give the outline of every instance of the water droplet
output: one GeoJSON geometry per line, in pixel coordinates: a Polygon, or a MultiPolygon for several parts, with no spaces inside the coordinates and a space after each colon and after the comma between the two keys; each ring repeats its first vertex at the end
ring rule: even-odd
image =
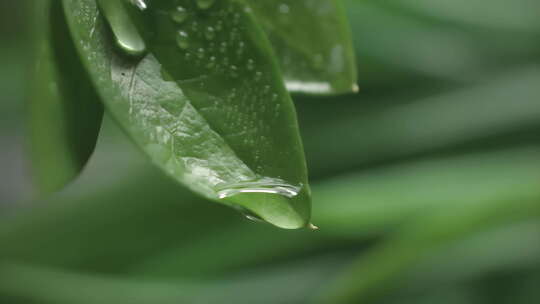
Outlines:
{"type": "Polygon", "coordinates": [[[227,49],[227,44],[226,42],[222,42],[220,45],[220,52],[225,53],[227,49]]]}
{"type": "Polygon", "coordinates": [[[215,29],[213,27],[209,26],[206,29],[205,33],[205,37],[209,40],[213,40],[215,37],[215,29]]]}
{"type": "Polygon", "coordinates": [[[201,9],[208,9],[212,7],[214,5],[215,1],[216,0],[197,0],[197,6],[201,9]]]}
{"type": "MultiPolygon", "coordinates": [[[[116,45],[123,51],[123,53],[129,56],[134,56],[138,57],[143,56],[146,52],[146,45],[143,39],[140,35],[136,27],[128,15],[120,1],[98,0],[98,5],[104,17],[107,21],[114,36],[116,45]]],[[[142,9],[146,9],[146,5],[144,1],[130,1],[142,9]]]]}
{"type": "Polygon", "coordinates": [[[223,28],[223,21],[219,20],[216,25],[216,31],[221,31],[223,28]]]}
{"type": "Polygon", "coordinates": [[[255,61],[252,59],[248,59],[247,64],[247,69],[250,71],[254,70],[255,66],[255,61]]]}
{"type": "Polygon", "coordinates": [[[257,71],[255,74],[255,81],[260,81],[263,75],[263,73],[261,71],[257,71]]]}
{"type": "Polygon", "coordinates": [[[280,13],[284,14],[288,14],[290,11],[290,7],[286,4],[281,4],[280,3],[279,8],[280,13]]]}
{"type": "Polygon", "coordinates": [[[215,68],[216,62],[216,58],[215,56],[211,56],[208,61],[206,67],[209,69],[213,68],[214,66],[215,68]]]}
{"type": "Polygon", "coordinates": [[[147,5],[144,0],[130,0],[131,3],[136,6],[141,10],[143,10],[147,9],[147,5]]]}
{"type": "Polygon", "coordinates": [[[237,206],[242,213],[251,217],[255,214],[254,220],[260,218],[267,222],[279,227],[289,229],[296,229],[308,226],[309,212],[309,208],[304,207],[305,200],[309,200],[309,194],[306,188],[302,185],[294,186],[278,178],[263,177],[257,180],[241,182],[233,184],[222,185],[217,190],[218,197],[233,206],[237,206]],[[244,208],[250,211],[245,213],[244,208]]]}
{"type": "Polygon", "coordinates": [[[180,24],[181,23],[185,22],[188,16],[188,12],[187,11],[184,7],[180,6],[179,5],[176,9],[171,12],[171,19],[175,22],[180,24]]]}
{"type": "Polygon", "coordinates": [[[235,13],[233,17],[233,22],[234,24],[238,24],[240,20],[240,16],[241,17],[239,13],[235,13]]]}
{"type": "Polygon", "coordinates": [[[233,184],[222,186],[218,193],[219,198],[222,199],[234,196],[243,193],[258,193],[277,194],[288,198],[292,198],[298,195],[302,187],[291,185],[281,180],[277,179],[272,179],[266,178],[259,181],[238,183],[239,184],[233,184]]]}
{"type": "Polygon", "coordinates": [[[314,230],[319,230],[319,227],[315,225],[312,223],[311,222],[308,226],[309,229],[314,230]]]}
{"type": "Polygon", "coordinates": [[[264,220],[260,217],[255,214],[249,210],[241,206],[234,204],[233,203],[232,207],[242,214],[245,218],[251,221],[258,222],[264,222],[264,220]]]}
{"type": "Polygon", "coordinates": [[[177,36],[177,44],[181,49],[185,50],[185,49],[189,48],[189,35],[187,32],[180,30],[182,31],[178,31],[177,36]]]}
{"type": "Polygon", "coordinates": [[[205,56],[205,49],[203,48],[199,48],[197,51],[197,56],[199,59],[203,59],[205,56]]]}
{"type": "Polygon", "coordinates": [[[231,65],[230,68],[230,72],[232,77],[235,78],[239,77],[238,71],[238,67],[234,65],[231,65]]]}

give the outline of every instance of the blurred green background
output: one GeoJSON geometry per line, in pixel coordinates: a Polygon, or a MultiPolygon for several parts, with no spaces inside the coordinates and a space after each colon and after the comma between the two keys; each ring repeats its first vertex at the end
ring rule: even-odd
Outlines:
{"type": "Polygon", "coordinates": [[[345,0],[357,49],[360,93],[356,95],[318,98],[295,96],[314,191],[314,221],[320,231],[286,231],[246,220],[235,212],[192,195],[154,169],[107,118],[94,156],[82,176],[64,191],[46,199],[33,199],[29,167],[25,156],[24,98],[28,93],[27,72],[32,66],[24,6],[32,1],[0,1],[0,281],[0,303],[100,304],[135,303],[364,303],[518,304],[540,303],[540,2],[536,0],[453,0],[345,0]]]}

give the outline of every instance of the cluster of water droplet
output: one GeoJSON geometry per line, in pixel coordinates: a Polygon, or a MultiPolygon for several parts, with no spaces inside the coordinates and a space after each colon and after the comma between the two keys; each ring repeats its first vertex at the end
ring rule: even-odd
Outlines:
{"type": "MultiPolygon", "coordinates": [[[[242,28],[242,7],[232,2],[218,2],[214,0],[197,0],[195,5],[178,6],[169,12],[170,18],[177,26],[176,37],[176,43],[180,53],[187,62],[204,70],[210,75],[216,75],[229,82],[230,86],[227,92],[211,104],[206,104],[210,108],[219,108],[223,110],[220,114],[223,120],[228,122],[228,128],[241,131],[237,133],[246,147],[253,147],[252,152],[256,156],[258,150],[268,148],[260,146],[261,141],[268,139],[272,136],[261,136],[257,142],[248,134],[256,130],[260,135],[264,129],[271,135],[270,125],[265,122],[269,112],[277,118],[281,113],[279,97],[265,75],[259,67],[261,63],[249,55],[258,53],[250,49],[250,41],[245,40],[246,36],[242,28]]],[[[265,161],[255,157],[255,168],[265,161]]],[[[200,82],[201,90],[205,84],[200,82]]]]}
{"type": "Polygon", "coordinates": [[[252,72],[254,79],[261,78],[262,73],[256,70],[256,61],[252,58],[246,58],[246,46],[244,41],[242,41],[239,26],[241,15],[233,6],[221,3],[216,4],[216,0],[195,0],[198,11],[190,11],[190,9],[183,6],[178,6],[170,12],[170,19],[179,26],[176,35],[176,41],[178,48],[184,52],[185,59],[208,70],[225,74],[233,78],[237,78],[241,73],[248,72],[252,72]],[[203,24],[196,18],[191,18],[196,14],[207,14],[213,17],[208,19],[208,23],[203,24]]]}

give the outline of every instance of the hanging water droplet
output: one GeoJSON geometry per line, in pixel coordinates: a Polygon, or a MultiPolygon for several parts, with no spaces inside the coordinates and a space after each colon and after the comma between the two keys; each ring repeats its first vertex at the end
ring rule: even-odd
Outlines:
{"type": "Polygon", "coordinates": [[[188,16],[188,12],[187,11],[184,7],[180,6],[179,5],[176,9],[171,12],[171,19],[175,22],[180,24],[181,23],[185,22],[188,16]]]}
{"type": "Polygon", "coordinates": [[[216,25],[216,31],[221,31],[223,28],[223,21],[219,20],[216,25]]]}
{"type": "Polygon", "coordinates": [[[264,220],[255,214],[246,209],[243,210],[245,211],[241,211],[245,218],[251,221],[258,222],[264,222],[264,220]]]}
{"type": "Polygon", "coordinates": [[[189,48],[189,34],[186,32],[181,30],[177,32],[177,37],[176,39],[178,47],[184,50],[188,48],[189,48]]]}
{"type": "Polygon", "coordinates": [[[223,186],[221,190],[218,191],[218,195],[220,199],[231,197],[243,193],[260,193],[275,194],[283,196],[288,198],[292,198],[298,195],[302,187],[295,186],[288,184],[282,180],[266,178],[259,181],[250,182],[246,182],[235,184],[223,186]]]}
{"type": "MultiPolygon", "coordinates": [[[[143,56],[146,52],[146,45],[143,39],[140,35],[136,27],[128,15],[120,1],[98,0],[98,5],[104,17],[108,23],[115,39],[116,44],[123,53],[129,56],[134,56],[138,57],[143,56]]],[[[146,5],[144,1],[130,1],[142,9],[146,9],[146,5]]]]}
{"type": "Polygon", "coordinates": [[[309,229],[314,230],[319,230],[319,227],[315,225],[312,223],[311,222],[308,226],[309,229]]]}
{"type": "Polygon", "coordinates": [[[249,210],[241,206],[234,204],[233,203],[232,207],[242,214],[245,218],[251,221],[260,222],[264,222],[264,220],[260,217],[255,214],[249,210]]]}
{"type": "Polygon", "coordinates": [[[208,9],[212,7],[215,2],[215,0],[197,0],[197,6],[201,9],[208,9]]]}
{"type": "Polygon", "coordinates": [[[298,208],[297,202],[306,199],[307,191],[302,185],[294,186],[278,178],[273,178],[265,177],[258,180],[222,185],[217,190],[218,197],[231,205],[237,209],[245,216],[252,220],[257,220],[261,219],[267,222],[282,228],[294,229],[308,226],[309,210],[307,209],[298,208]],[[256,202],[262,200],[266,204],[260,204],[256,202]],[[264,207],[271,204],[272,208],[264,207]]]}

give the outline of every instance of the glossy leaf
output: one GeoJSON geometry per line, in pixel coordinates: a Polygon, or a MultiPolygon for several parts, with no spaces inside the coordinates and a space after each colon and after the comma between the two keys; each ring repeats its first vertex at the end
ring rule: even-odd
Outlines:
{"type": "Polygon", "coordinates": [[[303,150],[299,135],[294,106],[285,88],[268,42],[242,2],[233,0],[209,2],[179,1],[154,1],[140,7],[122,4],[100,7],[109,20],[103,19],[95,0],[63,0],[65,11],[72,34],[84,63],[107,108],[139,147],[161,168],[175,179],[207,198],[229,204],[282,228],[297,228],[306,226],[310,216],[310,196],[303,150]],[[110,27],[123,26],[135,28],[125,22],[133,22],[139,32],[130,34],[131,38],[141,35],[149,52],[136,58],[118,43],[120,30],[110,27]],[[127,10],[130,19],[111,20],[122,15],[117,10],[127,10]],[[178,18],[178,10],[185,10],[185,18],[178,18]]]}
{"type": "Polygon", "coordinates": [[[331,94],[353,92],[358,91],[356,65],[349,27],[341,0],[247,0],[255,13],[268,35],[278,56],[289,91],[313,94],[331,94]]]}
{"type": "Polygon", "coordinates": [[[31,146],[31,153],[36,185],[40,192],[49,193],[60,189],[78,175],[88,160],[94,149],[100,127],[103,109],[95,92],[83,69],[68,32],[60,3],[56,1],[39,1],[36,5],[36,30],[39,31],[37,45],[35,75],[33,81],[33,90],[28,106],[29,119],[28,124],[31,146]]]}

